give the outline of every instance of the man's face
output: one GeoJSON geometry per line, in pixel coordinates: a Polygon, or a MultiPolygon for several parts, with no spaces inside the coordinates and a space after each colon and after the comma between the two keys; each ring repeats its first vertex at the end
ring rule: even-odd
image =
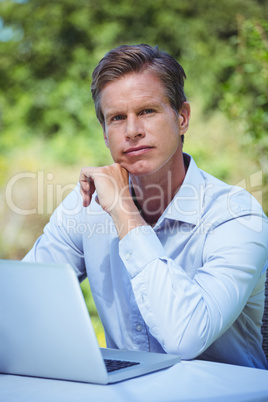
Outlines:
{"type": "Polygon", "coordinates": [[[178,115],[172,108],[166,95],[164,85],[156,75],[148,71],[141,73],[131,73],[105,86],[101,94],[101,105],[105,122],[103,128],[105,141],[110,150],[113,160],[118,163],[133,175],[138,176],[149,175],[164,169],[171,170],[176,169],[176,160],[182,151],[181,135],[187,130],[189,117],[189,106],[186,101],[178,115]]]}

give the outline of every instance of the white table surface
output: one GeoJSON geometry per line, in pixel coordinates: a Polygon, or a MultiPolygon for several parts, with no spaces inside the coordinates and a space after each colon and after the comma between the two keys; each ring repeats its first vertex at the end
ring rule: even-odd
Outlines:
{"type": "Polygon", "coordinates": [[[16,376],[0,374],[0,402],[69,402],[102,401],[126,402],[159,401],[163,402],[182,401],[225,401],[229,402],[234,401],[268,401],[268,370],[262,370],[195,360],[196,361],[183,361],[168,369],[111,385],[98,385],[28,377],[16,376]]]}

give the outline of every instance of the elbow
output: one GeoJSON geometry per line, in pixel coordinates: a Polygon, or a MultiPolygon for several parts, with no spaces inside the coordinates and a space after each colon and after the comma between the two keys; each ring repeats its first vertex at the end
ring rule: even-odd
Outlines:
{"type": "Polygon", "coordinates": [[[162,346],[166,353],[171,354],[179,355],[183,360],[190,360],[195,358],[199,355],[209,346],[209,342],[205,339],[203,337],[199,337],[195,334],[185,335],[180,341],[174,342],[170,341],[163,342],[162,346]]]}
{"type": "Polygon", "coordinates": [[[196,315],[190,319],[187,325],[184,329],[183,332],[178,329],[174,331],[172,336],[170,330],[169,335],[165,340],[162,345],[166,353],[168,353],[180,355],[181,358],[185,360],[190,360],[195,358],[205,351],[214,341],[217,337],[218,330],[214,324],[212,327],[212,321],[210,316],[207,310],[206,314],[196,315]]]}

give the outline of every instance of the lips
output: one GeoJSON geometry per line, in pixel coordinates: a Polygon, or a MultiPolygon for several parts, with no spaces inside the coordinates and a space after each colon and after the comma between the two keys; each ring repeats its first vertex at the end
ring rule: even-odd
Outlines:
{"type": "Polygon", "coordinates": [[[123,152],[129,156],[135,156],[140,155],[149,151],[154,147],[148,146],[137,146],[139,147],[134,147],[130,148],[123,152]]]}

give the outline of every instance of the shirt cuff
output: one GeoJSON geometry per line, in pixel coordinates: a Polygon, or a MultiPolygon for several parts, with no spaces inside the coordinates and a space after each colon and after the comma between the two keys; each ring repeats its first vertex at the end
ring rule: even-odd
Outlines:
{"type": "Polygon", "coordinates": [[[153,229],[149,226],[140,226],[133,229],[119,242],[119,254],[129,274],[132,278],[136,275],[149,263],[156,259],[162,258],[166,258],[166,254],[164,249],[161,243],[153,229]]]}

